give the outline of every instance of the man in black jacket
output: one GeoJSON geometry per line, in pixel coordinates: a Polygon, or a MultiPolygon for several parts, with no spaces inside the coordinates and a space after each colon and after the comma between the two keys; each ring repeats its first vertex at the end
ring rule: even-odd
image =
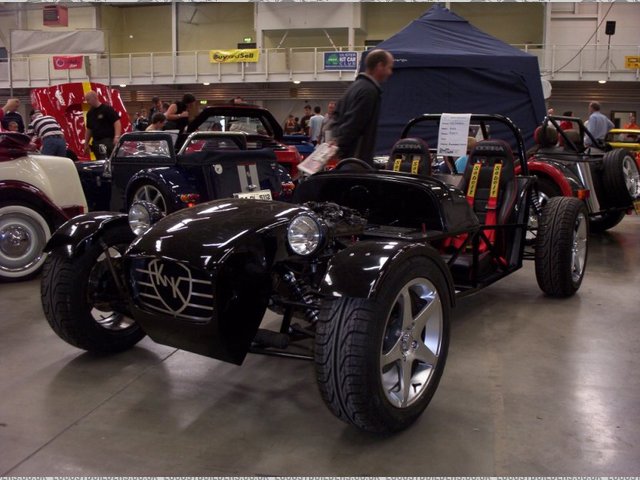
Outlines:
{"type": "Polygon", "coordinates": [[[332,127],[332,133],[339,148],[338,155],[341,159],[352,157],[358,158],[372,165],[380,106],[381,84],[391,76],[394,62],[393,56],[388,51],[377,49],[369,52],[365,60],[365,72],[359,74],[355,81],[350,85],[344,95],[338,102],[334,116],[335,120],[332,127]]]}

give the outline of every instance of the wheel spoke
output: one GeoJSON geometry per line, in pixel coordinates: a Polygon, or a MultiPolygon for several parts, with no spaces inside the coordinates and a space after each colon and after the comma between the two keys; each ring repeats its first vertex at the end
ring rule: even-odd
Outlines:
{"type": "Polygon", "coordinates": [[[380,365],[381,369],[383,369],[387,366],[402,359],[403,357],[401,345],[401,338],[399,338],[389,352],[381,356],[381,360],[380,365]]]}
{"type": "Polygon", "coordinates": [[[428,304],[419,312],[415,319],[415,324],[414,331],[419,334],[427,327],[430,319],[436,316],[435,314],[439,313],[441,309],[440,299],[436,291],[433,294],[433,298],[429,300],[428,304]]]}
{"type": "Polygon", "coordinates": [[[435,352],[433,352],[429,346],[421,342],[420,341],[419,347],[415,351],[413,356],[416,361],[420,362],[432,367],[437,363],[438,357],[435,352]]]}
{"type": "Polygon", "coordinates": [[[402,329],[404,330],[412,327],[414,319],[413,318],[412,305],[411,296],[409,288],[405,287],[400,293],[398,300],[401,306],[402,316],[402,329]]]}
{"type": "Polygon", "coordinates": [[[412,383],[412,361],[403,361],[399,363],[401,386],[401,406],[404,407],[406,406],[409,399],[411,393],[412,383]]]}

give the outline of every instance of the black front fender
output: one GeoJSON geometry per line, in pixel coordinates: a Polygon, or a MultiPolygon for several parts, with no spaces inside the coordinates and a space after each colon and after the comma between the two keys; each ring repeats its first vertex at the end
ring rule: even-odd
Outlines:
{"type": "Polygon", "coordinates": [[[92,212],[87,214],[75,217],[62,225],[53,235],[45,246],[44,251],[48,253],[57,252],[72,258],[83,253],[87,247],[98,241],[106,230],[115,226],[129,223],[126,214],[107,212],[92,212]]]}
{"type": "Polygon", "coordinates": [[[327,297],[333,297],[372,298],[376,296],[379,286],[391,269],[410,258],[417,257],[424,257],[430,259],[441,271],[447,283],[448,289],[447,295],[451,306],[455,306],[455,289],[451,273],[437,251],[432,247],[428,245],[405,242],[389,241],[364,241],[359,242],[335,255],[331,260],[326,273],[320,286],[320,293],[327,297]]]}

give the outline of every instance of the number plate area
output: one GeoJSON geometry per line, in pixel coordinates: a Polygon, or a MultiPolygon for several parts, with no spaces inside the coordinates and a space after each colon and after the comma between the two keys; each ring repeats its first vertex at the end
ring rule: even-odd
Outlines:
{"type": "Polygon", "coordinates": [[[234,198],[247,199],[268,200],[272,200],[271,190],[265,189],[267,190],[261,190],[252,192],[236,193],[232,194],[234,198]]]}

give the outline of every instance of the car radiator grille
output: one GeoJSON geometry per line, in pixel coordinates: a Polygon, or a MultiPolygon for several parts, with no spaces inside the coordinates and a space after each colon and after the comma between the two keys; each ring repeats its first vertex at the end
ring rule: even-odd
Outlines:
{"type": "Polygon", "coordinates": [[[197,323],[207,323],[213,318],[214,310],[214,286],[209,275],[199,270],[190,268],[184,264],[166,259],[152,258],[139,258],[133,260],[130,271],[134,288],[136,305],[143,310],[149,313],[163,313],[167,315],[197,323]]]}

